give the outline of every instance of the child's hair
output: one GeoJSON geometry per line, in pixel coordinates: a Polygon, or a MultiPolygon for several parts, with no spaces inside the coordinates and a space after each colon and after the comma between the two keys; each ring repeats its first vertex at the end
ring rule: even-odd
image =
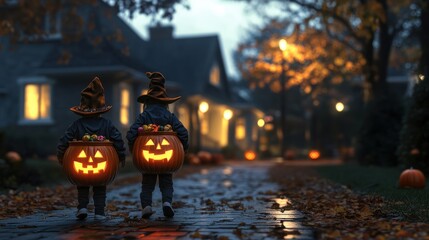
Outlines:
{"type": "Polygon", "coordinates": [[[143,105],[143,109],[146,109],[147,106],[156,104],[164,107],[168,110],[169,110],[168,106],[169,105],[163,102],[149,99],[147,99],[143,105]]]}

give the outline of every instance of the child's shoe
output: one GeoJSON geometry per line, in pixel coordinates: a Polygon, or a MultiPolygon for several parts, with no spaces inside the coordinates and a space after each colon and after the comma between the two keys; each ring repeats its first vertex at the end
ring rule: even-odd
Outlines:
{"type": "Polygon", "coordinates": [[[95,214],[94,218],[95,220],[100,221],[107,220],[108,219],[107,216],[99,214],[95,214]]]}
{"type": "Polygon", "coordinates": [[[81,208],[80,210],[79,208],[76,214],[76,217],[81,220],[85,219],[86,218],[88,214],[88,210],[85,208],[81,208]]]}
{"type": "Polygon", "coordinates": [[[169,217],[170,218],[174,216],[174,211],[171,205],[172,204],[168,202],[164,202],[163,205],[163,212],[165,217],[169,217]]]}
{"type": "Polygon", "coordinates": [[[142,218],[148,218],[156,212],[152,210],[151,206],[146,206],[142,211],[142,218]]]}

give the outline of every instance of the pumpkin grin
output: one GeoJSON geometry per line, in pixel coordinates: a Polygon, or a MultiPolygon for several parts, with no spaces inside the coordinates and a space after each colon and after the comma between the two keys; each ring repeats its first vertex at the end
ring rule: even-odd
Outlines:
{"type": "Polygon", "coordinates": [[[74,165],[75,171],[79,173],[80,171],[84,173],[85,174],[89,174],[90,170],[93,174],[97,174],[101,172],[101,171],[104,172],[106,168],[106,161],[98,163],[95,167],[91,165],[87,165],[87,167],[85,167],[84,168],[83,163],[74,161],[74,165]]]}
{"type": "MultiPolygon", "coordinates": [[[[92,174],[97,174],[101,172],[105,172],[106,166],[106,161],[100,162],[99,162],[95,165],[87,165],[85,168],[82,162],[74,161],[73,165],[75,170],[77,173],[82,172],[85,174],[90,174],[88,173],[92,172],[92,174]]],[[[95,155],[94,156],[95,159],[102,159],[104,158],[100,151],[97,150],[95,155]]],[[[87,158],[87,155],[83,149],[78,156],[79,159],[83,159],[87,158]]],[[[93,159],[90,155],[89,157],[88,162],[92,164],[95,164],[93,159]]]]}
{"type": "Polygon", "coordinates": [[[168,163],[170,160],[173,154],[173,150],[166,150],[163,154],[159,154],[151,153],[151,152],[147,150],[143,150],[143,156],[145,159],[145,160],[149,162],[149,160],[158,161],[160,161],[166,159],[168,163]]]}

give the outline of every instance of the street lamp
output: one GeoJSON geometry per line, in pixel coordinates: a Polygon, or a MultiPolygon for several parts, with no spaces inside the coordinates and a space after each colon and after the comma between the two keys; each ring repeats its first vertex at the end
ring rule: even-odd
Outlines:
{"type": "Polygon", "coordinates": [[[280,117],[282,131],[281,150],[281,156],[285,161],[286,157],[286,129],[285,124],[286,126],[285,105],[286,98],[285,95],[285,84],[286,80],[285,71],[285,65],[286,61],[284,55],[285,57],[285,52],[287,48],[287,42],[285,39],[281,39],[280,41],[279,39],[279,48],[282,52],[281,73],[280,79],[281,85],[281,90],[280,95],[281,93],[280,99],[281,97],[280,108],[280,112],[281,116],[280,117]]]}
{"type": "Polygon", "coordinates": [[[341,102],[337,102],[335,106],[335,110],[336,108],[337,112],[340,112],[344,111],[345,107],[343,103],[341,102]]]}

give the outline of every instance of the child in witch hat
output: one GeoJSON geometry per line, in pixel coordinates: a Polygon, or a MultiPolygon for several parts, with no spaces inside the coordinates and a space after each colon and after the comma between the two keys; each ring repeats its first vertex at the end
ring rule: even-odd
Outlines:
{"type": "MultiPolygon", "coordinates": [[[[80,105],[69,109],[82,117],[75,121],[67,128],[64,135],[59,141],[57,148],[57,156],[60,163],[62,164],[62,160],[65,152],[69,145],[68,142],[74,139],[82,139],[85,133],[101,135],[112,141],[117,153],[122,166],[123,167],[125,163],[125,149],[124,142],[120,133],[110,120],[108,120],[100,116],[101,114],[109,111],[112,106],[106,106],[105,104],[104,89],[99,78],[95,77],[87,87],[81,91],[81,100],[80,105]]],[[[93,186],[93,196],[95,211],[95,220],[105,220],[106,218],[104,208],[105,208],[106,194],[106,186],[93,186]]],[[[78,194],[78,203],[76,217],[79,219],[85,219],[88,213],[87,208],[89,201],[89,190],[90,186],[77,186],[78,194]]]]}
{"type": "MultiPolygon", "coordinates": [[[[180,140],[186,153],[188,146],[188,131],[173,113],[170,112],[167,105],[180,99],[180,97],[168,97],[164,86],[165,80],[164,76],[158,72],[147,72],[146,75],[150,80],[148,93],[138,97],[137,101],[144,104],[144,110],[137,118],[135,122],[130,128],[126,136],[128,141],[130,151],[132,152],[132,148],[135,140],[138,134],[138,127],[150,124],[165,125],[170,124],[180,140]]],[[[162,193],[163,211],[164,216],[169,217],[174,217],[174,212],[171,203],[172,203],[173,193],[173,185],[172,174],[150,174],[142,173],[142,190],[140,195],[142,210],[142,218],[149,218],[154,212],[152,209],[152,194],[158,177],[159,181],[159,187],[162,193]]]]}

